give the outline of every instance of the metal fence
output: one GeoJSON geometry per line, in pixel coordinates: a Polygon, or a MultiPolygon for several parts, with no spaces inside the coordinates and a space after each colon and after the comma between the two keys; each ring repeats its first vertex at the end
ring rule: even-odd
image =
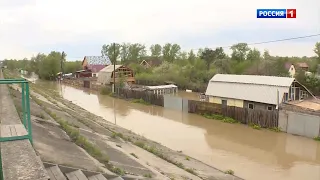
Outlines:
{"type": "Polygon", "coordinates": [[[297,112],[292,111],[280,110],[279,115],[279,126],[281,129],[283,131],[291,134],[298,135],[311,138],[318,137],[320,134],[320,117],[318,116],[303,113],[297,112]]]}
{"type": "MultiPolygon", "coordinates": [[[[1,133],[0,142],[12,141],[19,140],[28,139],[32,145],[33,140],[32,139],[32,130],[30,114],[30,108],[29,89],[29,85],[27,80],[23,79],[0,79],[0,85],[7,84],[19,84],[21,85],[22,93],[22,124],[14,125],[2,125],[1,123],[1,133]],[[20,132],[18,134],[18,129],[22,129],[20,128],[24,128],[27,130],[26,135],[20,135],[19,136],[20,132]],[[11,132],[12,133],[5,133],[7,132],[11,132]]],[[[2,180],[4,179],[3,175],[2,166],[2,162],[1,153],[0,156],[0,164],[1,162],[0,169],[0,179],[2,180]]]]}

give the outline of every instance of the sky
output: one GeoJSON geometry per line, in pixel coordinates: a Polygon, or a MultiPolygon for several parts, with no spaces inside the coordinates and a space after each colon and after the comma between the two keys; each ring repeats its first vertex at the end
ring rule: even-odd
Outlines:
{"type": "MultiPolygon", "coordinates": [[[[241,42],[251,43],[316,34],[320,34],[320,0],[314,0],[203,0],[69,0],[0,0],[0,59],[11,58],[21,59],[25,57],[29,58],[39,52],[48,53],[53,50],[67,52],[67,60],[81,60],[84,56],[95,55],[100,55],[102,45],[114,42],[141,43],[147,46],[153,44],[178,43],[183,50],[197,49],[207,47],[212,48],[229,46],[241,42]],[[261,8],[297,9],[297,19],[256,19],[256,10],[261,8]]],[[[320,41],[320,36],[309,38],[283,42],[264,44],[253,46],[261,50],[268,49],[271,55],[288,56],[314,56],[313,48],[316,42],[320,41]]],[[[229,48],[225,48],[226,53],[230,53],[229,48]]]]}

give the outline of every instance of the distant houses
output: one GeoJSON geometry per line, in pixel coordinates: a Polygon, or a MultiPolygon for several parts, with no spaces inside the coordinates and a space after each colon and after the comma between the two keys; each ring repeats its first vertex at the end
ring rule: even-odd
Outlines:
{"type": "MultiPolygon", "coordinates": [[[[109,57],[105,56],[85,56],[82,62],[82,66],[85,71],[79,72],[79,74],[83,73],[90,74],[91,72],[91,76],[93,77],[97,77],[100,70],[101,70],[107,66],[111,64],[109,57]],[[89,71],[90,73],[88,73],[89,71]]],[[[81,76],[80,74],[79,76],[81,76]]]]}
{"type": "Polygon", "coordinates": [[[224,106],[232,106],[252,109],[273,110],[277,108],[278,104],[285,102],[300,100],[305,99],[309,97],[314,97],[310,91],[293,78],[285,77],[264,76],[248,75],[241,75],[219,74],[215,74],[209,82],[207,88],[205,95],[206,95],[211,103],[221,104],[224,106]]]}
{"type": "Polygon", "coordinates": [[[152,58],[146,59],[141,61],[140,65],[146,68],[150,68],[159,66],[159,64],[160,66],[162,62],[161,59],[154,57],[156,58],[152,58]]]}
{"type": "Polygon", "coordinates": [[[309,70],[309,65],[306,63],[305,62],[293,64],[289,62],[285,63],[285,65],[286,71],[287,69],[290,76],[291,77],[295,77],[297,71],[301,70],[303,71],[307,74],[309,70]]]}

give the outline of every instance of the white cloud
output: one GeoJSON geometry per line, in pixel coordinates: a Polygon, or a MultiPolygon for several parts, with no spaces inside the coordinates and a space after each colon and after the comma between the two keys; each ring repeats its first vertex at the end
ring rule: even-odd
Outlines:
{"type": "MultiPolygon", "coordinates": [[[[250,30],[262,29],[269,29],[271,33],[276,33],[280,31],[301,30],[301,32],[320,32],[320,1],[316,0],[270,0],[266,1],[262,0],[226,0],[222,1],[210,0],[188,0],[184,1],[162,0],[69,0],[18,0],[12,1],[4,0],[0,0],[0,58],[18,58],[29,56],[41,46],[48,46],[61,43],[68,43],[73,44],[81,41],[90,40],[90,36],[95,36],[99,33],[99,38],[103,41],[108,42],[112,41],[123,42],[160,43],[172,41],[167,37],[173,37],[178,36],[182,33],[195,37],[199,34],[210,31],[213,35],[226,29],[233,29],[236,34],[238,28],[250,30]],[[297,19],[256,19],[256,8],[297,8],[297,19]]],[[[275,45],[266,45],[270,50],[277,54],[285,53],[296,55],[294,51],[288,53],[288,47],[299,48],[298,43],[287,43],[286,47],[275,45]]],[[[300,46],[306,47],[306,43],[300,46]]],[[[308,44],[309,50],[312,45],[308,44]]],[[[311,51],[305,55],[310,55],[311,51]]]]}

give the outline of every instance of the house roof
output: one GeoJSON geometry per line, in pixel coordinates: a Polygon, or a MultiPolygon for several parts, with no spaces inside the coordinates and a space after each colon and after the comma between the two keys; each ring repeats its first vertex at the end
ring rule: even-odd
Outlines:
{"type": "Polygon", "coordinates": [[[86,56],[85,55],[84,60],[86,59],[89,66],[90,65],[110,65],[111,63],[111,62],[108,56],[86,56]]]}
{"type": "Polygon", "coordinates": [[[145,86],[145,88],[151,90],[164,89],[173,88],[177,88],[177,86],[172,84],[168,85],[164,85],[154,86],[145,86]]]}
{"type": "Polygon", "coordinates": [[[309,67],[307,63],[303,62],[301,63],[297,63],[296,65],[301,68],[308,68],[309,67]]]}
{"type": "Polygon", "coordinates": [[[228,98],[244,100],[276,105],[278,104],[277,99],[277,92],[279,92],[279,104],[282,100],[283,94],[289,91],[289,88],[295,79],[287,77],[262,76],[248,75],[238,75],[220,74],[216,74],[208,83],[207,89],[205,94],[211,96],[228,98]]]}

